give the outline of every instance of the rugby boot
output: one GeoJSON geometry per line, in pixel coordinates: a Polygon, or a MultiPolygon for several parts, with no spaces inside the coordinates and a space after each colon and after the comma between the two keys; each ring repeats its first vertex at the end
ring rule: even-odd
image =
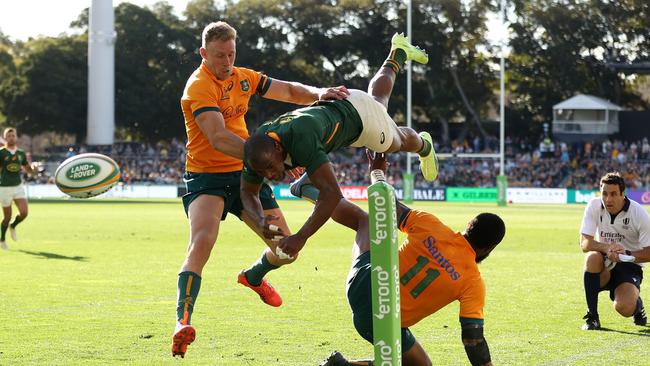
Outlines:
{"type": "Polygon", "coordinates": [[[291,194],[299,198],[302,198],[311,202],[314,203],[318,200],[319,190],[313,185],[309,179],[308,175],[305,172],[299,179],[290,184],[290,190],[291,194]]]}
{"type": "Polygon", "coordinates": [[[263,302],[269,305],[274,307],[278,307],[282,305],[282,299],[278,292],[276,291],[266,279],[262,279],[262,283],[258,286],[254,286],[249,283],[245,275],[245,271],[243,270],[238,274],[237,282],[251,289],[257,293],[263,302]]]}
{"type": "Polygon", "coordinates": [[[428,64],[428,54],[418,46],[414,46],[409,42],[407,37],[402,33],[396,33],[392,36],[391,43],[391,51],[398,49],[402,49],[406,53],[407,61],[411,60],[417,62],[421,64],[428,64]]]}
{"type": "Polygon", "coordinates": [[[349,364],[347,360],[345,358],[340,352],[336,351],[334,351],[324,362],[319,365],[320,366],[348,366],[349,364]]]}
{"type": "Polygon", "coordinates": [[[633,317],[634,317],[634,324],[641,326],[643,326],[647,325],[647,317],[643,303],[640,297],[639,297],[637,301],[637,305],[635,313],[633,317]]]}
{"type": "Polygon", "coordinates": [[[429,181],[433,181],[437,178],[438,174],[438,160],[433,144],[431,136],[428,132],[420,132],[419,135],[422,139],[427,141],[431,145],[431,149],[428,155],[423,157],[418,155],[420,162],[420,167],[425,180],[429,181]]]}
{"type": "Polygon", "coordinates": [[[18,241],[18,235],[15,227],[14,227],[10,225],[9,227],[9,231],[11,239],[14,241],[18,241]]]}
{"type": "Polygon", "coordinates": [[[583,330],[598,330],[601,328],[601,324],[599,320],[599,317],[596,313],[596,315],[589,313],[591,312],[586,312],[588,313],[582,318],[586,320],[586,321],[584,325],[582,327],[583,330]]]}
{"type": "Polygon", "coordinates": [[[187,325],[177,322],[176,328],[172,340],[172,357],[179,356],[183,359],[187,350],[187,346],[191,344],[195,340],[196,332],[194,327],[188,324],[187,325]]]}

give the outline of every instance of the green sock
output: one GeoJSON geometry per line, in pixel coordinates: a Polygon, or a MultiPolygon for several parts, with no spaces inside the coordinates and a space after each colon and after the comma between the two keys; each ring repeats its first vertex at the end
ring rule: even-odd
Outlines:
{"type": "Polygon", "coordinates": [[[15,228],[19,223],[23,221],[23,217],[21,215],[17,215],[15,218],[14,222],[10,225],[13,228],[15,228]]]}
{"type": "Polygon", "coordinates": [[[403,50],[398,48],[392,51],[391,51],[388,57],[385,61],[382,67],[389,67],[397,74],[405,64],[407,57],[406,52],[403,50]]]}
{"type": "Polygon", "coordinates": [[[311,184],[307,184],[302,187],[302,193],[301,191],[302,198],[314,203],[318,200],[318,197],[320,192],[318,188],[311,184]]]}
{"type": "Polygon", "coordinates": [[[9,224],[4,224],[4,223],[0,225],[0,241],[5,241],[6,232],[9,226],[9,224]]]}
{"type": "Polygon", "coordinates": [[[269,262],[266,256],[266,250],[257,262],[254,263],[250,268],[245,271],[245,275],[248,282],[253,286],[258,286],[261,284],[264,277],[269,271],[279,268],[280,267],[274,265],[269,262]]]}
{"type": "Polygon", "coordinates": [[[200,288],[201,278],[197,273],[186,271],[180,273],[178,277],[177,314],[177,320],[184,324],[190,324],[193,308],[200,288]]]}
{"type": "Polygon", "coordinates": [[[426,140],[422,138],[421,138],[423,145],[421,149],[417,153],[422,157],[423,157],[427,156],[430,152],[432,148],[432,145],[426,140]]]}

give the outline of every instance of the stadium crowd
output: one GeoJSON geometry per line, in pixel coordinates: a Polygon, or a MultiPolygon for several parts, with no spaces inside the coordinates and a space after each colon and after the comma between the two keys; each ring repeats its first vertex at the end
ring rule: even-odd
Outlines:
{"type": "MultiPolygon", "coordinates": [[[[506,163],[505,168],[509,187],[530,187],[596,189],[598,180],[603,171],[621,171],[630,189],[650,189],[650,144],[647,138],[637,141],[606,140],[601,142],[593,142],[569,144],[546,139],[534,144],[524,139],[506,139],[506,163]]],[[[152,143],[121,142],[108,146],[90,148],[86,146],[62,146],[51,148],[42,166],[56,167],[63,159],[78,153],[97,152],[113,157],[121,167],[123,183],[154,184],[182,184],[185,160],[185,142],[175,140],[152,143]]],[[[491,138],[485,143],[478,137],[459,141],[455,140],[448,146],[436,146],[436,151],[441,154],[452,154],[452,156],[441,160],[439,177],[432,185],[438,187],[452,186],[459,187],[494,187],[499,170],[499,160],[492,158],[470,158],[456,156],[460,154],[483,153],[494,153],[498,151],[498,140],[491,138]]],[[[331,156],[340,185],[367,185],[367,161],[364,150],[351,148],[331,156]]],[[[391,154],[389,160],[391,167],[388,181],[395,186],[402,186],[402,172],[406,171],[406,154],[391,154]]],[[[421,188],[431,187],[431,183],[425,182],[419,173],[418,160],[415,156],[411,158],[416,187],[421,188]]],[[[26,177],[27,181],[38,183],[52,183],[53,170],[44,168],[37,177],[26,177]]],[[[288,178],[282,183],[290,183],[288,178]]]]}

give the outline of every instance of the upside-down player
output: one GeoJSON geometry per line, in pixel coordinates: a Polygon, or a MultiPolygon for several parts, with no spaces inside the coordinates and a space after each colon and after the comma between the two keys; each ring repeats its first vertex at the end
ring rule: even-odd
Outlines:
{"type": "Polygon", "coordinates": [[[387,112],[387,106],[397,74],[408,60],[426,64],[429,56],[420,48],[412,45],[404,35],[396,34],[392,37],[390,51],[386,60],[370,81],[367,93],[360,90],[350,90],[350,96],[343,100],[325,101],[287,113],[270,122],[261,125],[245,144],[245,166],[242,174],[241,197],[244,210],[261,225],[263,214],[258,194],[264,178],[277,181],[284,177],[285,170],[300,166],[305,168],[310,180],[320,191],[313,212],[297,233],[281,239],[278,245],[286,255],[294,256],[302,249],[306,242],[330,217],[342,195],[328,153],[347,147],[367,147],[379,152],[391,152],[404,151],[418,153],[423,176],[430,181],[434,181],[438,173],[436,156],[430,134],[425,132],[418,133],[409,127],[398,127],[387,112]]]}
{"type": "MultiPolygon", "coordinates": [[[[483,309],[485,301],[485,286],[477,265],[501,242],[505,234],[505,224],[499,216],[491,213],[481,213],[471,220],[463,233],[455,232],[443,223],[434,215],[423,211],[413,210],[397,201],[396,207],[399,229],[408,235],[399,250],[402,339],[403,365],[432,365],[431,360],[408,328],[456,300],[460,302],[460,321],[462,329],[461,337],[468,357],[472,365],[492,365],[489,349],[483,334],[483,309]]],[[[347,281],[347,296],[353,315],[354,326],[362,337],[372,343],[373,335],[372,323],[371,274],[367,214],[355,205],[343,199],[339,202],[332,217],[335,221],[358,230],[352,258],[353,262],[347,281]],[[365,238],[360,234],[361,230],[366,233],[365,238]]],[[[312,201],[318,196],[318,189],[304,176],[292,186],[292,194],[312,201]]],[[[386,167],[384,154],[369,154],[372,181],[383,180],[386,167]]],[[[334,352],[322,366],[373,365],[373,360],[348,361],[339,352],[334,352]]]]}

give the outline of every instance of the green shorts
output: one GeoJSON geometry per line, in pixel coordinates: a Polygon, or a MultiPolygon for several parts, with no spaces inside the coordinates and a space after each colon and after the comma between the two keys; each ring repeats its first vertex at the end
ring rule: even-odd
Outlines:
{"type": "MultiPolygon", "coordinates": [[[[182,198],[186,216],[190,205],[199,195],[205,194],[219,196],[224,198],[224,208],[221,220],[224,221],[228,213],[232,213],[241,219],[241,214],[243,208],[240,197],[240,181],[241,171],[225,173],[202,173],[186,172],[183,177],[185,183],[187,188],[187,192],[182,198]]],[[[259,195],[263,210],[279,208],[272,190],[266,183],[263,183],[259,195]]]]}
{"type": "MultiPolygon", "coordinates": [[[[353,315],[353,322],[358,334],[371,343],[373,343],[372,305],[370,252],[368,251],[361,254],[353,264],[348,275],[347,286],[347,296],[353,315]]],[[[408,328],[401,328],[402,348],[402,353],[406,352],[412,348],[416,340],[408,328]]]]}

